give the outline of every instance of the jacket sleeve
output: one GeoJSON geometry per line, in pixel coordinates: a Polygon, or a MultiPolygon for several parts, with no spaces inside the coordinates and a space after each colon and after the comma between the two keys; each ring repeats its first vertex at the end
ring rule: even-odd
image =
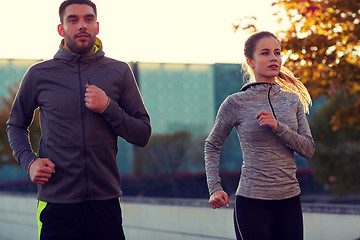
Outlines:
{"type": "Polygon", "coordinates": [[[218,190],[222,190],[221,179],[219,175],[219,171],[220,151],[226,138],[230,133],[236,124],[236,118],[232,110],[231,103],[229,96],[222,104],[219,109],[216,118],[213,128],[205,141],[204,149],[205,165],[206,174],[207,178],[207,182],[210,195],[214,192],[218,190]]]}
{"type": "Polygon", "coordinates": [[[17,93],[11,110],[9,119],[7,122],[7,129],[8,139],[13,152],[14,157],[23,168],[28,171],[29,166],[32,161],[37,158],[35,154],[32,149],[30,141],[28,127],[31,125],[34,113],[34,111],[37,107],[36,94],[36,90],[35,77],[30,68],[25,75],[20,85],[19,89],[17,93]]]}
{"type": "Polygon", "coordinates": [[[283,123],[279,122],[278,128],[275,132],[286,146],[292,149],[301,156],[310,159],[314,153],[315,149],[315,144],[311,134],[310,128],[302,105],[300,101],[298,103],[297,117],[298,125],[298,130],[296,131],[292,130],[290,127],[283,123]]]}
{"type": "Polygon", "coordinates": [[[117,102],[111,99],[107,108],[102,113],[103,118],[111,125],[115,134],[123,138],[130,143],[143,147],[148,143],[151,133],[150,117],[144,105],[139,89],[132,72],[128,64],[124,77],[124,85],[119,102],[117,102]]]}

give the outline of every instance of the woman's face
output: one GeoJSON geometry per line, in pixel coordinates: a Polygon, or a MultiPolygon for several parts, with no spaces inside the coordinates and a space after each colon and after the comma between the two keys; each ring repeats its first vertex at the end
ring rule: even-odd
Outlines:
{"type": "Polygon", "coordinates": [[[275,77],[279,74],[281,66],[282,61],[281,56],[281,48],[279,42],[275,38],[271,37],[266,37],[261,39],[260,39],[256,45],[255,50],[253,55],[253,59],[247,59],[247,64],[251,67],[253,71],[255,76],[255,80],[258,82],[275,82],[275,77]]]}

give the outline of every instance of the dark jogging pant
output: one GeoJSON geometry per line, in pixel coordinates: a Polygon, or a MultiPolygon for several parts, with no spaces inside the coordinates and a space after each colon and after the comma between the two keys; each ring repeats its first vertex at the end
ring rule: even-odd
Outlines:
{"type": "Polygon", "coordinates": [[[39,201],[37,214],[39,227],[39,239],[42,240],[119,240],[125,240],[122,224],[122,220],[120,204],[118,198],[114,199],[101,201],[89,201],[73,204],[58,204],[39,201]]]}
{"type": "Polygon", "coordinates": [[[234,215],[234,223],[237,240],[296,240],[303,240],[303,221],[300,198],[299,196],[282,200],[264,200],[245,198],[247,197],[236,196],[234,215]]]}

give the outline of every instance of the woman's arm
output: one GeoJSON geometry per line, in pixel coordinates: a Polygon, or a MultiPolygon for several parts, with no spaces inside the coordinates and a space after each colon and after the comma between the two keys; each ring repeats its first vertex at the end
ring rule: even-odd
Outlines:
{"type": "Polygon", "coordinates": [[[288,147],[292,149],[301,156],[307,158],[307,159],[311,158],[314,153],[315,149],[315,144],[311,134],[310,128],[307,120],[305,114],[302,104],[298,102],[299,106],[297,112],[298,128],[297,132],[293,130],[284,123],[279,122],[278,128],[273,132],[278,135],[284,144],[288,147]]]}
{"type": "Polygon", "coordinates": [[[231,131],[236,124],[237,119],[234,113],[234,107],[232,107],[232,103],[230,98],[228,97],[221,105],[217,114],[215,122],[212,130],[205,141],[204,151],[205,157],[205,167],[207,179],[208,186],[210,195],[214,192],[222,189],[221,184],[221,180],[219,174],[219,169],[220,151],[222,147],[224,141],[231,131]]]}

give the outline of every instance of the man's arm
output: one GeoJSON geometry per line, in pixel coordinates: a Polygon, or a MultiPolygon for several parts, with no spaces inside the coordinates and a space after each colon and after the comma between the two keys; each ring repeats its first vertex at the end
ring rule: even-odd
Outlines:
{"type": "Polygon", "coordinates": [[[13,152],[15,158],[18,162],[25,170],[29,171],[29,166],[32,161],[37,158],[31,147],[28,128],[31,124],[34,115],[34,111],[37,107],[36,95],[35,86],[35,77],[33,72],[31,68],[30,68],[24,77],[21,83],[13,104],[10,114],[9,120],[7,122],[7,129],[8,139],[13,152]]]}
{"type": "Polygon", "coordinates": [[[130,67],[128,65],[123,81],[125,82],[119,102],[117,102],[109,98],[103,90],[94,85],[86,85],[86,91],[84,100],[86,107],[95,112],[102,114],[103,118],[111,125],[114,133],[123,138],[130,143],[135,144],[141,147],[145,146],[149,140],[151,134],[150,117],[145,107],[138,87],[130,67]]]}

